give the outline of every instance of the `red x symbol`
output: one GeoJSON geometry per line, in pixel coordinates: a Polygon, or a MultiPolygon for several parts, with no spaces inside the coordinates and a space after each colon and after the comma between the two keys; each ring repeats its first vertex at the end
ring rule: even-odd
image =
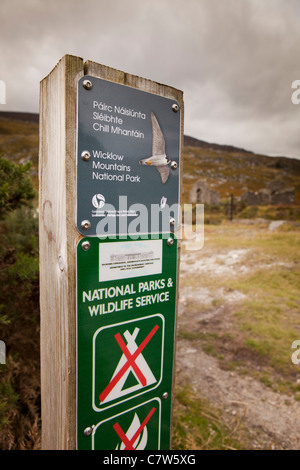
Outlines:
{"type": "Polygon", "coordinates": [[[129,440],[119,424],[120,423],[114,423],[113,427],[121,439],[125,446],[124,450],[134,450],[136,449],[132,446],[154,413],[156,409],[157,408],[153,407],[150,412],[147,416],[131,439],[129,440]]]}
{"type": "Polygon", "coordinates": [[[135,361],[139,355],[157,331],[160,326],[156,325],[138,347],[133,354],[131,354],[121,336],[118,332],[115,337],[121,349],[125,355],[127,359],[127,361],[99,396],[100,402],[103,402],[109,394],[125,373],[130,366],[133,368],[139,379],[142,385],[145,386],[147,382],[145,377],[135,362],[135,361]]]}

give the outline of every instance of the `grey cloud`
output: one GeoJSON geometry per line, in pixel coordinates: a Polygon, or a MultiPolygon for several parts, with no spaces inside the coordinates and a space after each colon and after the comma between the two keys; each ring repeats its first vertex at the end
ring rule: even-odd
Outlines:
{"type": "Polygon", "coordinates": [[[0,34],[1,47],[0,54],[1,71],[0,78],[7,83],[7,105],[0,105],[0,109],[38,111],[39,81],[47,74],[64,54],[69,53],[183,89],[185,98],[185,132],[189,135],[205,140],[242,146],[250,149],[276,154],[285,151],[288,156],[300,157],[300,140],[295,132],[299,121],[300,108],[291,104],[291,82],[300,78],[300,68],[298,58],[300,6],[298,0],[241,0],[167,0],[161,1],[141,0],[69,0],[46,2],[42,0],[2,0],[0,7],[2,23],[0,34]]]}

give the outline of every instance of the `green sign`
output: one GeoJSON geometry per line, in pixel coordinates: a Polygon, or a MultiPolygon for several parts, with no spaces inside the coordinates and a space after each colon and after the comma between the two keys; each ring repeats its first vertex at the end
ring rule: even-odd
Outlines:
{"type": "Polygon", "coordinates": [[[128,237],[124,239],[104,240],[93,237],[82,238],[77,247],[77,449],[134,450],[165,450],[170,448],[170,430],[176,302],[177,242],[174,236],[168,239],[158,235],[154,239],[132,240],[128,237]]]}

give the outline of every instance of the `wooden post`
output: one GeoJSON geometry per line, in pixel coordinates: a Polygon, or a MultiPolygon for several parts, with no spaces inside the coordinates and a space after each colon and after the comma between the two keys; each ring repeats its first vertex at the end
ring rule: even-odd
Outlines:
{"type": "Polygon", "coordinates": [[[75,379],[76,365],[75,332],[75,244],[78,237],[74,222],[75,180],[76,162],[75,153],[76,111],[76,79],[83,75],[83,63],[82,59],[66,55],[41,83],[40,96],[40,138],[39,161],[39,204],[40,276],[41,345],[42,433],[42,449],[75,449],[75,424],[76,410],[75,379]]]}
{"type": "Polygon", "coordinates": [[[89,61],[85,62],[79,57],[65,55],[46,78],[42,80],[40,90],[40,139],[39,160],[40,274],[41,347],[41,390],[42,412],[42,449],[69,450],[76,448],[76,245],[82,237],[75,225],[76,213],[76,126],[77,82],[83,75],[90,75],[176,100],[180,104],[182,112],[181,129],[181,145],[183,141],[183,96],[179,90],[138,77],[89,61]]]}

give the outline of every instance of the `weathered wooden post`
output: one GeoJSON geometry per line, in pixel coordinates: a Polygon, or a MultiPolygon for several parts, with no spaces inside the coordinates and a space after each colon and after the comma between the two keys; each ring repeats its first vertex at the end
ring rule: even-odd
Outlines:
{"type": "Polygon", "coordinates": [[[41,351],[42,427],[42,449],[169,449],[170,431],[178,268],[180,245],[175,233],[180,229],[180,205],[181,147],[183,140],[183,97],[181,91],[95,63],[66,55],[40,84],[40,158],[39,165],[41,351]]]}

